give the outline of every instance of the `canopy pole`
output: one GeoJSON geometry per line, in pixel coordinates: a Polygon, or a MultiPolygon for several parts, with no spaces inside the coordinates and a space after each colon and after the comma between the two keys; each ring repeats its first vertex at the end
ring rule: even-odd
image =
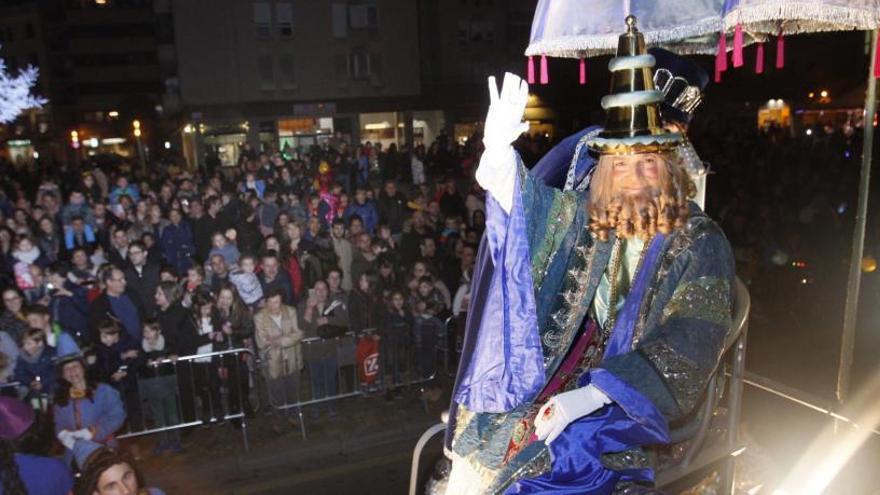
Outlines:
{"type": "Polygon", "coordinates": [[[873,146],[874,129],[873,124],[877,104],[876,95],[876,82],[873,65],[877,57],[877,47],[878,31],[874,29],[871,33],[871,47],[869,60],[864,122],[863,148],[856,220],[853,238],[845,305],[844,321],[836,393],[837,401],[842,404],[846,401],[849,393],[854,346],[861,278],[861,262],[863,257],[866,221],[873,146]]]}

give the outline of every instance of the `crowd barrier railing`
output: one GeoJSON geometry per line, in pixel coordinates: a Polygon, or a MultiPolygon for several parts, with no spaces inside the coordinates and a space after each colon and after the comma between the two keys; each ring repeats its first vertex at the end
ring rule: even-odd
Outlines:
{"type": "Polygon", "coordinates": [[[366,329],[357,335],[352,332],[333,338],[306,338],[299,342],[302,358],[300,363],[270,363],[272,357],[262,352],[258,360],[260,371],[268,392],[269,405],[278,412],[297,416],[303,439],[307,437],[303,408],[311,406],[314,414],[319,414],[320,405],[326,404],[330,415],[335,416],[335,400],[430,383],[437,376],[438,354],[444,354],[445,326],[438,321],[437,333],[418,338],[383,336],[374,328],[366,329]]]}
{"type": "Polygon", "coordinates": [[[227,420],[240,427],[246,452],[249,448],[246,412],[249,405],[249,391],[253,382],[253,374],[248,362],[253,362],[254,352],[249,348],[236,348],[226,350],[165,359],[150,364],[147,368],[156,373],[139,374],[137,390],[122,392],[127,414],[127,424],[116,438],[130,438],[154,434],[160,434],[170,441],[179,435],[179,430],[195,426],[217,424],[227,420]]]}

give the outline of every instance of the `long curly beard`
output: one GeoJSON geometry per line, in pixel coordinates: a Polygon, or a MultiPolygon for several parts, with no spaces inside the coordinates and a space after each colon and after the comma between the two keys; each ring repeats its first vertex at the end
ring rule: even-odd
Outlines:
{"type": "Polygon", "coordinates": [[[611,182],[610,160],[601,159],[591,189],[591,198],[588,206],[589,220],[589,227],[603,243],[609,239],[611,230],[615,231],[617,237],[625,239],[636,237],[646,241],[658,233],[669,234],[674,230],[685,226],[689,215],[688,199],[694,195],[696,190],[686,171],[675,158],[668,155],[661,155],[663,171],[660,175],[660,187],[647,189],[642,193],[634,195],[614,194],[611,182]]]}

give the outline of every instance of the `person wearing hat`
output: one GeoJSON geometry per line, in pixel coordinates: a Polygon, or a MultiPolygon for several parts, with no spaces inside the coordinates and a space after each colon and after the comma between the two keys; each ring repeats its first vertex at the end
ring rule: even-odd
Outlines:
{"type": "MultiPolygon", "coordinates": [[[[71,435],[75,437],[94,441],[101,444],[116,446],[115,432],[121,428],[126,418],[126,413],[118,391],[106,383],[95,383],[87,379],[85,361],[81,356],[72,356],[59,360],[57,365],[58,375],[53,410],[56,436],[64,443],[64,437],[71,435]]],[[[70,459],[72,453],[69,446],[65,458],[70,459]]]]}
{"type": "Polygon", "coordinates": [[[39,455],[38,449],[40,430],[40,422],[36,420],[34,409],[20,401],[9,397],[0,397],[0,495],[38,494],[43,495],[65,495],[71,493],[74,483],[69,469],[59,460],[39,455]]]}
{"type": "Polygon", "coordinates": [[[500,92],[490,77],[490,106],[485,125],[485,150],[475,177],[487,191],[487,237],[497,288],[477,303],[473,317],[482,319],[479,333],[465,337],[470,356],[459,368],[447,430],[447,454],[453,461],[447,494],[517,493],[650,493],[654,477],[645,447],[670,443],[669,424],[688,417],[698,406],[711,373],[720,359],[732,314],[734,264],[730,246],[720,228],[691,200],[696,189],[677,150],[683,141],[681,134],[664,129],[659,112],[664,93],[655,88],[652,70],[657,60],[647,52],[634,18],[628,17],[626,32],[619,37],[617,56],[609,61],[612,93],[601,100],[607,120],[602,131],[585,135],[578,143],[579,150],[592,154],[597,163],[584,192],[552,188],[528,173],[510,144],[528,127],[522,120],[528,97],[528,84],[507,73],[500,92]]]}

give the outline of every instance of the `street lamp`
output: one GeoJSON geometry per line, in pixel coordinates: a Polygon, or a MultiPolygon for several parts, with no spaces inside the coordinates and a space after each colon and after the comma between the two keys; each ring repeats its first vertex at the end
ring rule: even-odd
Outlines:
{"type": "Polygon", "coordinates": [[[146,172],[146,167],[143,148],[141,138],[142,133],[141,128],[141,124],[139,120],[136,119],[132,121],[133,133],[136,139],[137,150],[138,154],[139,160],[141,164],[142,171],[146,172]]]}

